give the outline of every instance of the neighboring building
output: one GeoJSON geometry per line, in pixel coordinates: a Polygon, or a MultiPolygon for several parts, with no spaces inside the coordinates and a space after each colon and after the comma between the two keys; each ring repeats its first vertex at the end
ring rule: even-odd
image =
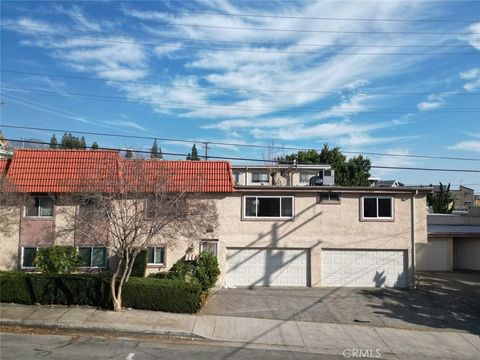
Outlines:
{"type": "MultiPolygon", "coordinates": [[[[191,252],[210,251],[218,256],[221,272],[218,284],[232,286],[352,286],[371,287],[390,286],[407,287],[413,285],[414,263],[414,244],[427,242],[426,213],[426,194],[432,190],[400,187],[396,188],[321,186],[306,186],[317,182],[300,183],[300,174],[309,170],[315,176],[321,171],[324,179],[328,166],[294,169],[288,168],[287,184],[272,186],[272,182],[249,184],[252,175],[269,168],[235,166],[235,170],[247,175],[247,185],[233,186],[233,174],[229,162],[191,161],[165,161],[158,162],[178,169],[182,176],[178,177],[179,182],[189,179],[200,179],[201,191],[215,201],[219,218],[219,228],[205,236],[193,250],[188,244],[168,247],[159,240],[152,243],[148,255],[148,272],[166,271],[178,260],[191,252]]],[[[48,150],[18,150],[8,166],[7,175],[23,191],[34,195],[35,201],[29,208],[19,209],[13,218],[16,222],[9,234],[0,234],[1,249],[0,269],[29,269],[37,247],[60,242],[52,236],[54,228],[62,223],[59,209],[62,205],[55,202],[54,193],[73,189],[62,187],[66,179],[78,179],[78,170],[101,162],[105,177],[117,175],[121,161],[119,153],[104,151],[48,150]]],[[[74,236],[66,242],[77,246],[84,257],[90,260],[90,268],[106,268],[109,263],[108,249],[82,243],[74,236]]],[[[3,215],[7,207],[0,207],[3,215]]]]}
{"type": "Polygon", "coordinates": [[[474,194],[474,206],[476,207],[480,207],[480,194],[476,194],[475,196],[474,194]]]}
{"type": "Polygon", "coordinates": [[[8,142],[0,131],[0,159],[3,158],[10,158],[13,154],[12,148],[9,144],[9,142],[8,142]]]}
{"type": "Polygon", "coordinates": [[[369,177],[368,180],[370,184],[370,186],[375,187],[402,187],[405,185],[397,180],[382,180],[378,177],[369,177]]]}
{"type": "Polygon", "coordinates": [[[265,165],[232,165],[232,169],[234,178],[235,185],[244,186],[308,186],[312,177],[320,177],[325,180],[325,184],[334,185],[334,172],[329,165],[304,165],[276,164],[271,166],[265,165]]]}
{"type": "Polygon", "coordinates": [[[455,207],[454,205],[455,210],[467,210],[474,206],[474,190],[470,188],[460,185],[458,190],[453,190],[451,189],[450,191],[454,199],[455,207]]]}
{"type": "Polygon", "coordinates": [[[471,208],[468,214],[430,214],[427,216],[428,234],[428,242],[423,244],[416,244],[417,256],[417,266],[418,270],[434,271],[451,271],[456,269],[467,270],[480,270],[480,208],[471,208]]]}

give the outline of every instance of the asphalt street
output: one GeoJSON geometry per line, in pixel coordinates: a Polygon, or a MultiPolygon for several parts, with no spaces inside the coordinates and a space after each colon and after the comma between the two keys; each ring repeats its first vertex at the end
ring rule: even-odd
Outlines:
{"type": "Polygon", "coordinates": [[[343,359],[343,356],[336,356],[277,350],[213,345],[206,343],[199,343],[184,341],[141,340],[121,338],[111,338],[73,335],[40,335],[0,333],[0,359],[5,360],[32,359],[73,360],[80,359],[84,360],[91,359],[138,360],[167,359],[209,360],[218,359],[308,359],[343,359]]]}

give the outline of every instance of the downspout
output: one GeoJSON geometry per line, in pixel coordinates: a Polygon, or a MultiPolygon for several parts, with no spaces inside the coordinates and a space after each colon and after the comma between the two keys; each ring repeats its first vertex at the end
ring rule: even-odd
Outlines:
{"type": "Polygon", "coordinates": [[[415,190],[415,192],[412,197],[411,206],[411,244],[412,250],[411,250],[412,272],[412,288],[416,290],[416,249],[415,245],[416,241],[415,215],[415,198],[418,194],[418,190],[415,190]]]}

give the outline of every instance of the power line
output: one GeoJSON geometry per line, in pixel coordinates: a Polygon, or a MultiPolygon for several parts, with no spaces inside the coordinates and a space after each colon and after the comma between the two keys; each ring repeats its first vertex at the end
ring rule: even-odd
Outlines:
{"type": "MultiPolygon", "coordinates": [[[[477,32],[450,32],[446,31],[438,32],[405,31],[354,31],[340,30],[296,29],[263,28],[254,27],[228,26],[198,24],[191,24],[172,22],[167,23],[163,23],[162,26],[175,27],[191,27],[208,28],[230,30],[264,31],[279,32],[304,33],[324,33],[347,34],[380,34],[391,35],[395,34],[402,35],[463,35],[480,34],[477,32]]],[[[82,19],[89,19],[86,16],[82,19]]],[[[57,13],[50,13],[53,14],[57,13]]]]}
{"type": "MultiPolygon", "coordinates": [[[[153,10],[157,12],[180,14],[199,14],[219,16],[232,17],[264,18],[281,19],[297,19],[312,20],[335,21],[353,21],[376,22],[417,22],[440,23],[474,23],[480,21],[480,20],[463,20],[441,19],[405,19],[383,18],[353,18],[331,17],[318,17],[306,16],[284,15],[280,15],[233,13],[222,13],[209,11],[187,10],[175,10],[169,9],[166,11],[157,8],[141,6],[140,8],[135,8],[129,7],[129,10],[136,10],[140,11],[149,10],[153,10]]],[[[22,9],[16,8],[17,11],[26,11],[30,13],[34,13],[48,15],[53,15],[66,16],[74,18],[84,18],[84,17],[71,14],[63,14],[48,12],[31,11],[26,9],[22,9]]],[[[88,4],[89,6],[100,7],[112,7],[105,3],[101,4],[95,3],[97,4],[88,4]]],[[[14,7],[11,5],[4,5],[4,7],[14,7]]]]}
{"type": "MultiPolygon", "coordinates": [[[[230,146],[253,148],[291,150],[310,150],[321,151],[321,149],[302,148],[298,147],[276,146],[253,144],[236,143],[185,139],[171,138],[131,135],[127,135],[108,133],[86,131],[82,131],[59,129],[50,128],[32,127],[21,126],[4,124],[0,124],[0,127],[16,129],[30,130],[66,133],[71,133],[85,135],[91,135],[111,137],[126,138],[149,140],[154,140],[185,143],[197,143],[230,146]]],[[[365,152],[343,151],[343,153],[354,154],[382,156],[399,157],[433,159],[450,160],[473,161],[480,161],[480,158],[450,157],[443,156],[423,155],[397,154],[373,152],[365,152]]]]}
{"type": "MultiPolygon", "coordinates": [[[[298,47],[341,47],[364,48],[471,48],[471,45],[430,45],[402,45],[380,44],[374,45],[352,44],[315,44],[297,43],[288,45],[298,47]]],[[[285,46],[285,43],[264,41],[266,42],[253,42],[229,40],[213,39],[188,38],[180,37],[172,37],[155,34],[155,36],[165,40],[179,41],[196,42],[208,42],[251,45],[264,46],[267,44],[270,46],[285,46]]],[[[16,24],[17,27],[34,28],[38,28],[54,30],[60,30],[59,28],[36,25],[22,25],[16,24]]],[[[92,32],[106,35],[125,36],[125,34],[117,32],[110,32],[89,30],[92,32]]],[[[44,14],[62,16],[85,19],[87,17],[63,14],[47,13],[39,13],[44,14]]],[[[89,35],[89,32],[73,29],[69,29],[67,31],[85,34],[89,35]]],[[[30,13],[37,13],[35,12],[29,12],[30,13]]],[[[146,44],[151,44],[150,42],[146,44]]]]}
{"type": "MultiPolygon", "coordinates": [[[[395,166],[375,165],[371,165],[371,168],[388,169],[402,170],[423,171],[448,172],[480,173],[480,170],[464,169],[429,168],[417,167],[405,167],[395,166]]],[[[235,160],[262,162],[276,163],[279,161],[253,158],[215,156],[209,155],[209,158],[221,160],[235,160]]],[[[13,139],[7,138],[6,141],[15,142],[21,142],[42,145],[59,145],[47,142],[19,139],[13,139]]],[[[181,153],[169,153],[162,151],[162,154],[172,156],[187,156],[187,154],[181,153]]],[[[98,150],[103,150],[124,151],[125,149],[103,147],[99,147],[98,150]]],[[[349,164],[328,164],[332,166],[343,166],[362,167],[361,165],[349,164]]],[[[150,154],[150,151],[128,149],[134,153],[150,154]]],[[[92,149],[92,146],[86,146],[85,149],[92,149]]],[[[299,163],[299,165],[312,165],[310,164],[305,164],[299,163]]],[[[202,158],[204,156],[198,155],[202,158]]]]}
{"type": "MultiPolygon", "coordinates": [[[[418,96],[429,95],[432,93],[421,93],[387,92],[373,92],[340,90],[336,91],[311,91],[293,90],[271,89],[234,88],[206,86],[184,85],[174,84],[159,82],[139,81],[102,79],[91,77],[80,76],[65,74],[44,73],[20,71],[8,69],[0,69],[1,72],[16,74],[56,77],[71,79],[86,80],[93,81],[123,83],[146,85],[157,85],[178,88],[192,88],[216,90],[229,91],[269,92],[296,93],[328,94],[353,93],[357,95],[385,95],[418,96]]],[[[480,93],[449,93],[449,96],[478,96],[480,93]]]]}
{"type": "MultiPolygon", "coordinates": [[[[162,102],[146,101],[137,100],[133,101],[123,97],[71,92],[56,92],[38,89],[7,87],[1,88],[5,91],[29,92],[49,96],[69,96],[82,98],[88,100],[103,101],[133,103],[137,104],[141,103],[181,109],[188,108],[198,108],[247,111],[256,111],[279,112],[285,111],[294,112],[308,113],[320,111],[330,111],[349,114],[353,112],[372,113],[400,113],[418,110],[417,109],[407,108],[388,108],[368,110],[360,110],[357,108],[348,109],[344,108],[340,109],[332,109],[332,107],[324,107],[297,109],[288,108],[260,107],[244,107],[225,105],[210,105],[196,104],[173,101],[162,102]]],[[[429,113],[478,113],[480,110],[476,108],[450,108],[442,110],[429,110],[429,113]]]]}
{"type": "MultiPolygon", "coordinates": [[[[427,52],[423,53],[419,52],[399,53],[384,53],[378,52],[374,53],[350,52],[334,52],[330,51],[326,52],[300,51],[261,50],[256,49],[252,49],[209,47],[194,46],[182,44],[181,48],[201,50],[224,51],[236,52],[259,53],[287,54],[298,55],[322,55],[326,56],[331,55],[351,55],[374,56],[428,56],[432,55],[451,56],[472,56],[477,54],[473,52],[462,52],[458,53],[448,52],[427,52]]],[[[171,45],[158,42],[129,41],[123,40],[117,40],[72,36],[65,32],[61,32],[54,34],[40,34],[33,32],[25,32],[24,30],[23,34],[36,35],[40,35],[43,37],[54,37],[58,36],[67,37],[70,39],[75,39],[110,43],[151,45],[158,46],[165,48],[179,49],[178,45],[171,45]]],[[[66,31],[61,29],[42,26],[26,25],[15,25],[16,27],[25,28],[38,28],[51,29],[61,31],[66,31]]],[[[8,30],[12,28],[1,24],[0,26],[8,30]]],[[[66,29],[69,31],[77,32],[76,30],[66,29]]],[[[124,35],[117,35],[118,36],[126,36],[124,35]]]]}

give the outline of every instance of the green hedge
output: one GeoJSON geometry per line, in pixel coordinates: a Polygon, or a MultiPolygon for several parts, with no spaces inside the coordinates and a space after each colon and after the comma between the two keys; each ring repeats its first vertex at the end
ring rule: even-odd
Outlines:
{"type": "Polygon", "coordinates": [[[52,304],[75,305],[85,305],[107,307],[110,302],[109,279],[104,276],[87,274],[64,275],[54,274],[33,274],[17,272],[5,272],[0,274],[0,298],[1,302],[10,302],[26,304],[52,304]]]}
{"type": "Polygon", "coordinates": [[[126,307],[162,311],[182,313],[194,313],[198,311],[200,307],[200,297],[201,289],[199,285],[186,283],[179,280],[173,280],[149,278],[131,278],[123,290],[123,305],[126,307]]]}
{"type": "MultiPolygon", "coordinates": [[[[9,303],[33,304],[37,303],[44,304],[85,305],[107,308],[111,308],[110,279],[106,276],[90,274],[60,275],[24,273],[20,272],[0,272],[0,302],[9,303]]],[[[147,278],[132,278],[123,286],[123,306],[140,309],[187,313],[193,313],[199,310],[201,289],[198,285],[188,284],[179,280],[167,280],[147,278]]]]}

